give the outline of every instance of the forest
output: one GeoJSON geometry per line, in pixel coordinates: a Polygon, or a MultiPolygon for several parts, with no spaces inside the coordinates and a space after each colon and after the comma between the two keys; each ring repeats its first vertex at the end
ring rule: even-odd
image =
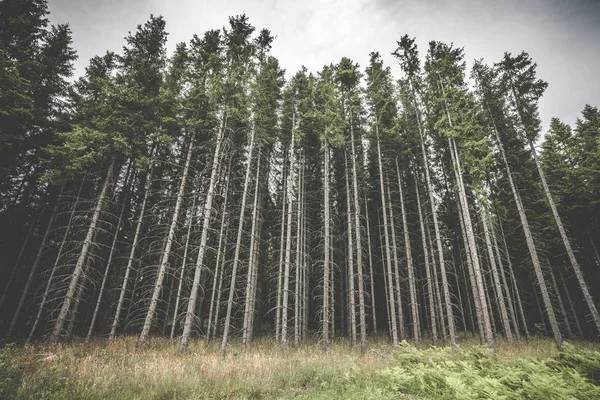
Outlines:
{"type": "Polygon", "coordinates": [[[6,346],[0,356],[0,367],[21,346],[49,349],[124,342],[132,355],[162,343],[174,353],[195,354],[200,347],[223,359],[259,347],[286,354],[307,347],[326,356],[343,343],[366,357],[382,348],[439,349],[451,359],[466,340],[485,358],[541,340],[559,354],[570,354],[571,340],[596,349],[584,357],[592,364],[590,393],[600,394],[600,354],[594,345],[600,333],[600,109],[586,104],[573,127],[554,117],[544,133],[538,103],[548,85],[537,73],[537,65],[527,52],[508,54],[492,63],[476,60],[469,71],[463,47],[433,40],[422,50],[408,34],[380,46],[395,58],[402,74],[395,77],[375,50],[364,67],[345,57],[318,70],[286,71],[270,50],[276,34],[253,26],[247,15],[231,16],[224,27],[197,34],[168,54],[166,20],[153,16],[126,35],[122,47],[91,58],[82,76],[74,77],[74,50],[69,25],[49,25],[46,0],[0,1],[0,277],[0,333],[6,346]]]}

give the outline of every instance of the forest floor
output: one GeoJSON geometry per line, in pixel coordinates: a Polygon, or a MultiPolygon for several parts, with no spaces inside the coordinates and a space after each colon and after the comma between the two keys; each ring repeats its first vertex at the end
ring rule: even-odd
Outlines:
{"type": "Polygon", "coordinates": [[[368,353],[361,357],[359,347],[352,347],[345,340],[336,340],[330,346],[328,356],[323,356],[320,345],[315,341],[283,352],[277,343],[266,339],[255,341],[249,349],[242,351],[240,342],[229,343],[227,358],[219,357],[218,343],[204,344],[201,340],[192,341],[188,354],[180,354],[177,349],[177,342],[156,338],[143,350],[136,349],[136,337],[123,337],[109,343],[105,339],[88,343],[78,342],[58,346],[38,345],[21,347],[10,345],[0,349],[0,398],[51,399],[267,399],[275,398],[346,399],[600,399],[600,344],[588,342],[567,342],[561,354],[549,339],[533,337],[526,343],[510,348],[498,341],[496,355],[473,339],[462,339],[456,350],[446,347],[434,347],[423,344],[419,349],[405,342],[394,348],[386,340],[370,341],[368,353]]]}

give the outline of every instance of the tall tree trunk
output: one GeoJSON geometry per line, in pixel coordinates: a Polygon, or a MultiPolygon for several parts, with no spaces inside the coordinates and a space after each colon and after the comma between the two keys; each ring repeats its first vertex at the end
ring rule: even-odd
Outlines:
{"type": "Polygon", "coordinates": [[[124,276],[120,290],[119,298],[111,326],[109,337],[109,340],[114,340],[116,336],[116,331],[120,319],[120,315],[123,307],[128,283],[131,272],[138,243],[148,197],[151,185],[152,177],[152,171],[153,167],[152,162],[153,154],[151,154],[151,161],[150,170],[146,177],[146,184],[144,189],[144,193],[139,215],[136,223],[136,227],[132,244],[128,258],[128,262],[126,267],[124,276]]]}
{"type": "Polygon", "coordinates": [[[235,250],[234,251],[234,255],[227,307],[226,312],[223,336],[221,347],[221,357],[225,356],[230,326],[231,316],[234,298],[237,276],[237,272],[242,244],[242,239],[246,207],[248,192],[251,176],[253,157],[255,132],[254,127],[252,127],[247,160],[247,164],[241,202],[235,250]]]}
{"type": "MultiPolygon", "coordinates": [[[[495,334],[497,331],[494,315],[492,302],[490,294],[490,290],[485,289],[485,295],[488,308],[487,309],[491,325],[491,331],[494,338],[495,338],[495,334]]],[[[490,286],[491,286],[493,291],[495,292],[494,287],[491,283],[490,286]]],[[[485,280],[485,275],[484,278],[484,284],[486,283],[485,280]]],[[[494,298],[497,298],[497,294],[496,297],[494,298]]],[[[489,273],[488,276],[489,278],[489,273]]]]}
{"type": "MultiPolygon", "coordinates": [[[[75,298],[75,300],[72,305],[72,308],[69,312],[69,317],[67,327],[65,332],[66,334],[65,336],[67,340],[71,340],[80,305],[81,305],[85,288],[89,278],[90,273],[90,269],[94,261],[92,257],[88,257],[85,263],[85,266],[77,288],[77,292],[75,298]]],[[[97,243],[97,238],[98,234],[97,233],[93,236],[92,243],[97,243]]]]}
{"type": "MultiPolygon", "coordinates": [[[[466,284],[467,280],[465,270],[465,263],[462,256],[462,252],[460,250],[460,246],[457,245],[460,262],[459,262],[461,273],[461,277],[463,282],[465,282],[465,285],[463,285],[464,295],[466,302],[467,306],[470,325],[470,329],[472,333],[472,337],[474,337],[476,328],[475,327],[477,316],[474,315],[474,306],[471,305],[471,301],[473,296],[469,296],[468,289],[466,284]]],[[[469,329],[466,325],[466,317],[465,319],[465,330],[469,329]]],[[[472,278],[472,273],[468,275],[472,278]]],[[[471,286],[473,286],[472,281],[471,279],[471,286]]]]}
{"type": "MultiPolygon", "coordinates": [[[[448,143],[449,147],[455,167],[455,172],[458,188],[458,193],[465,227],[472,260],[475,279],[479,291],[482,314],[482,323],[484,331],[484,335],[486,342],[491,349],[495,351],[494,337],[492,331],[490,323],[490,315],[488,309],[488,302],[485,296],[486,291],[476,244],[474,230],[469,209],[464,182],[462,176],[462,170],[460,160],[460,156],[454,139],[448,138],[448,143]]],[[[452,124],[447,106],[446,107],[447,116],[450,122],[450,127],[452,124]]]]}
{"type": "MultiPolygon", "coordinates": [[[[333,245],[330,250],[330,257],[329,255],[331,276],[330,281],[330,310],[329,316],[330,314],[331,328],[330,330],[331,334],[331,340],[335,339],[336,331],[335,326],[336,328],[335,307],[336,303],[335,296],[335,273],[334,252],[333,245]]],[[[330,241],[333,242],[333,240],[330,241]]]]}
{"type": "Polygon", "coordinates": [[[281,322],[281,346],[284,351],[287,347],[287,334],[288,312],[289,287],[291,254],[291,240],[293,205],[293,174],[295,162],[294,158],[294,144],[295,140],[294,136],[295,120],[292,123],[292,133],[290,143],[290,155],[289,160],[290,162],[287,189],[287,220],[286,243],[283,282],[281,322]]]}
{"type": "MultiPolygon", "coordinates": [[[[216,337],[217,329],[219,325],[219,317],[221,301],[222,290],[224,279],[224,274],[226,262],[227,259],[226,254],[224,254],[222,258],[221,266],[219,274],[219,282],[217,290],[217,297],[215,305],[215,314],[213,326],[212,338],[215,339],[216,337]]],[[[229,234],[229,219],[227,219],[225,229],[225,240],[226,242],[229,234]]],[[[225,253],[226,251],[227,247],[227,242],[223,245],[225,253]]]]}
{"type": "Polygon", "coordinates": [[[405,340],[405,326],[402,302],[400,281],[399,264],[398,249],[396,237],[396,226],[391,199],[389,184],[387,193],[389,208],[390,224],[390,228],[392,240],[392,251],[394,267],[394,278],[396,298],[396,302],[399,333],[399,338],[401,341],[405,340]]]}
{"type": "Polygon", "coordinates": [[[225,187],[223,204],[222,209],[217,254],[215,264],[215,271],[213,277],[208,324],[205,340],[208,344],[212,330],[211,329],[213,323],[215,332],[218,324],[218,312],[220,300],[220,294],[224,264],[221,260],[225,258],[223,254],[223,247],[226,247],[226,227],[229,223],[229,219],[226,220],[230,175],[230,170],[227,173],[227,182],[225,187]],[[215,296],[219,297],[215,305],[215,296]],[[217,292],[217,284],[219,284],[218,293],[217,292]],[[215,317],[213,322],[213,313],[215,317]]]}
{"type": "MultiPolygon", "coordinates": [[[[185,240],[184,251],[180,268],[180,274],[178,284],[176,299],[174,308],[170,334],[171,341],[174,337],[177,324],[177,320],[179,313],[179,308],[181,300],[181,296],[183,287],[183,283],[185,276],[186,264],[188,256],[189,243],[190,239],[193,222],[196,206],[197,196],[194,195],[193,197],[190,214],[188,218],[188,227],[185,240]]],[[[209,320],[209,329],[210,327],[210,318],[209,320]]]]}
{"type": "Polygon", "coordinates": [[[490,235],[492,238],[492,245],[494,249],[498,263],[498,268],[500,271],[500,277],[502,280],[502,288],[508,304],[508,308],[510,313],[510,318],[513,323],[513,327],[517,342],[521,342],[521,335],[519,331],[519,325],[513,299],[510,293],[510,288],[506,279],[506,272],[502,261],[502,257],[500,253],[500,249],[498,246],[498,241],[496,238],[496,230],[492,221],[490,217],[490,235]]]}
{"type": "Polygon", "coordinates": [[[304,170],[304,163],[300,160],[301,167],[298,176],[298,189],[299,193],[297,201],[296,235],[295,277],[294,302],[294,343],[297,348],[300,344],[300,333],[301,329],[300,324],[301,324],[300,315],[301,310],[300,303],[301,293],[300,295],[301,281],[301,264],[300,260],[301,256],[301,230],[302,206],[304,201],[302,187],[302,181],[304,170]]]}
{"type": "Polygon", "coordinates": [[[385,246],[383,245],[384,237],[382,231],[382,226],[381,219],[378,214],[378,232],[380,241],[381,259],[383,264],[384,264],[383,268],[384,288],[385,299],[384,303],[386,307],[386,311],[388,330],[388,335],[392,338],[392,328],[391,317],[392,313],[390,310],[390,305],[388,285],[388,275],[386,269],[386,263],[385,246]]]}
{"type": "Polygon", "coordinates": [[[327,142],[323,141],[324,161],[324,175],[323,179],[324,207],[323,223],[324,227],[324,245],[323,282],[322,327],[322,349],[324,354],[327,354],[329,342],[329,330],[330,318],[329,314],[330,282],[330,249],[331,245],[330,240],[330,217],[329,186],[330,172],[329,148],[327,142]]]}
{"type": "Polygon", "coordinates": [[[384,184],[383,173],[382,159],[379,134],[378,130],[378,126],[376,123],[376,139],[380,186],[381,200],[381,204],[383,216],[385,249],[385,254],[387,270],[387,287],[389,299],[388,303],[390,308],[388,313],[391,327],[393,344],[398,346],[398,334],[395,311],[396,307],[395,305],[394,294],[392,264],[392,259],[390,245],[388,220],[387,217],[386,205],[387,203],[385,193],[386,193],[384,184]]]}
{"type": "MultiPolygon", "coordinates": [[[[471,285],[474,304],[476,312],[476,320],[481,343],[485,340],[485,333],[483,323],[483,316],[481,300],[481,295],[478,288],[475,277],[470,248],[467,237],[466,232],[463,213],[461,211],[460,204],[458,204],[459,218],[459,222],[463,244],[465,250],[468,272],[469,270],[469,280],[471,285]]],[[[457,202],[459,200],[457,194],[457,202]]]]}
{"type": "Polygon", "coordinates": [[[489,211],[482,205],[481,216],[484,232],[484,236],[491,268],[493,281],[496,289],[497,302],[499,304],[501,320],[505,334],[506,339],[509,346],[513,346],[513,337],[511,329],[505,301],[505,296],[503,295],[502,286],[494,253],[490,236],[490,232],[488,220],[489,216],[489,211]]]}
{"type": "Polygon", "coordinates": [[[162,292],[164,278],[167,271],[171,249],[175,236],[178,219],[189,172],[189,168],[194,147],[195,134],[192,134],[190,140],[184,168],[171,221],[168,233],[162,255],[160,264],[149,307],[137,345],[142,346],[146,345],[148,341],[153,320],[156,314],[159,299],[162,292]]]}
{"type": "Polygon", "coordinates": [[[513,271],[512,264],[505,237],[503,229],[501,220],[499,218],[499,223],[501,236],[503,245],[506,255],[507,260],[507,264],[509,268],[509,273],[515,297],[522,323],[525,335],[527,341],[529,336],[529,331],[526,317],[524,312],[519,290],[516,278],[513,271]]]}
{"type": "Polygon", "coordinates": [[[396,158],[396,170],[398,182],[402,217],[405,247],[409,284],[410,306],[411,310],[413,327],[413,336],[414,340],[417,345],[420,343],[420,323],[419,319],[415,277],[414,273],[410,237],[408,227],[404,197],[400,172],[398,162],[396,158]]]}
{"type": "MultiPolygon", "coordinates": [[[[303,281],[303,322],[302,339],[306,340],[308,333],[309,298],[309,266],[311,263],[309,259],[310,256],[307,250],[307,222],[306,203],[303,204],[302,227],[302,259],[303,281]]],[[[306,176],[303,180],[303,185],[302,189],[303,193],[306,193],[306,176]]]]}
{"type": "Polygon", "coordinates": [[[358,157],[357,156],[355,148],[355,142],[352,115],[352,108],[351,106],[350,117],[351,139],[352,171],[352,175],[354,200],[354,222],[356,241],[357,274],[358,282],[359,310],[360,337],[361,339],[361,354],[365,354],[367,349],[366,319],[364,295],[363,260],[362,251],[362,240],[360,214],[360,207],[358,189],[358,182],[356,162],[358,157]]]}
{"type": "MultiPolygon", "coordinates": [[[[355,291],[354,282],[355,278],[354,273],[354,258],[352,212],[350,199],[351,193],[350,185],[348,175],[348,168],[345,168],[346,197],[347,235],[347,275],[348,285],[349,313],[351,341],[352,346],[355,346],[357,337],[356,320],[355,291]]],[[[348,165],[348,161],[346,153],[345,154],[346,167],[348,165]]]]}
{"type": "Polygon", "coordinates": [[[130,162],[124,184],[124,191],[121,209],[113,239],[101,285],[90,325],[86,337],[86,341],[89,341],[93,332],[106,286],[116,247],[118,237],[122,224],[130,188],[130,182],[129,182],[131,167],[131,162],[130,162]]]}
{"type": "Polygon", "coordinates": [[[249,259],[244,310],[244,317],[242,333],[242,339],[243,347],[246,348],[250,339],[252,307],[252,298],[255,269],[257,268],[257,264],[254,259],[255,255],[256,241],[256,234],[258,214],[258,202],[260,182],[261,160],[260,149],[259,151],[256,169],[254,199],[252,209],[251,244],[249,254],[249,259]]]}
{"type": "Polygon", "coordinates": [[[108,190],[113,178],[115,159],[114,156],[110,162],[104,182],[94,210],[94,212],[74,270],[72,274],[68,288],[50,338],[50,342],[54,344],[58,343],[61,334],[69,313],[79,281],[83,273],[85,263],[87,258],[87,254],[91,246],[93,237],[96,232],[96,228],[101,214],[104,208],[105,203],[108,190]]]}
{"type": "Polygon", "coordinates": [[[278,343],[280,339],[281,325],[281,306],[282,294],[283,272],[285,237],[286,227],[285,221],[287,215],[286,210],[287,200],[286,202],[287,190],[287,184],[286,167],[288,164],[289,153],[286,153],[283,161],[282,184],[282,197],[281,227],[280,234],[278,270],[277,283],[276,306],[276,314],[275,321],[276,333],[275,338],[278,343]]]}
{"type": "Polygon", "coordinates": [[[257,193],[258,199],[257,205],[254,211],[255,213],[255,224],[253,221],[254,234],[253,232],[251,247],[251,255],[252,257],[250,262],[253,267],[252,280],[250,286],[251,293],[250,293],[249,316],[247,340],[250,342],[253,336],[254,320],[256,312],[255,310],[256,304],[258,280],[260,249],[261,240],[262,218],[260,210],[262,199],[262,188],[260,185],[257,193]]]}
{"type": "Polygon", "coordinates": [[[430,227],[426,226],[427,234],[428,248],[431,249],[430,255],[433,275],[434,291],[436,300],[437,310],[438,324],[443,335],[444,343],[448,337],[448,330],[445,317],[444,316],[444,309],[440,289],[440,285],[438,277],[439,272],[438,271],[433,243],[431,236],[430,227]]]}
{"type": "Polygon", "coordinates": [[[224,140],[224,136],[227,122],[227,115],[224,111],[222,118],[220,127],[217,136],[211,170],[211,174],[203,212],[203,221],[202,230],[191,291],[188,303],[185,322],[180,344],[180,352],[186,352],[194,318],[200,279],[202,272],[204,256],[206,252],[209,228],[212,211],[212,205],[217,184],[217,175],[219,170],[221,154],[221,148],[224,140]]]}
{"type": "Polygon", "coordinates": [[[430,315],[432,340],[434,346],[437,345],[437,339],[438,341],[436,323],[435,300],[435,295],[433,287],[429,258],[429,250],[427,244],[423,215],[421,204],[419,188],[418,189],[419,183],[415,184],[419,222],[421,232],[422,244],[424,257],[426,276],[430,315]]]}
{"type": "Polygon", "coordinates": [[[453,274],[456,278],[457,284],[458,306],[460,311],[460,319],[459,319],[462,323],[462,329],[465,333],[467,330],[466,321],[466,317],[464,303],[461,287],[458,277],[458,264],[456,263],[455,256],[454,252],[452,252],[452,259],[451,264],[454,268],[453,274]]]}
{"type": "Polygon", "coordinates": [[[503,264],[501,255],[496,236],[494,225],[490,218],[490,233],[493,247],[495,251],[497,262],[498,260],[498,267],[500,274],[502,285],[501,286],[506,297],[506,300],[508,304],[511,318],[517,342],[520,342],[520,335],[518,321],[516,312],[514,306],[514,302],[511,295],[505,271],[503,264]]]}

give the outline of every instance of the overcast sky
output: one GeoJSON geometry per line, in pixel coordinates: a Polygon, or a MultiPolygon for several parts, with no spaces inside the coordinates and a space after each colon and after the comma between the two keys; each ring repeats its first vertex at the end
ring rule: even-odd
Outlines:
{"type": "Polygon", "coordinates": [[[364,71],[370,51],[379,51],[396,74],[400,71],[390,54],[396,48],[396,42],[404,33],[416,38],[423,58],[429,40],[439,40],[464,46],[469,69],[473,60],[482,58],[488,63],[499,61],[505,51],[515,53],[526,50],[538,64],[538,75],[550,84],[540,104],[540,112],[545,130],[552,116],[573,124],[586,103],[600,107],[600,0],[371,0],[266,0],[49,0],[51,23],[69,23],[73,32],[74,47],[80,56],[76,64],[76,75],[82,74],[90,58],[107,50],[120,51],[126,34],[148,19],[150,14],[163,15],[167,23],[170,51],[177,42],[190,40],[193,34],[201,35],[208,29],[219,28],[227,24],[229,15],[246,14],[257,29],[268,28],[276,37],[272,51],[290,76],[304,64],[310,71],[319,71],[323,65],[337,62],[345,55],[359,63],[364,71]]]}

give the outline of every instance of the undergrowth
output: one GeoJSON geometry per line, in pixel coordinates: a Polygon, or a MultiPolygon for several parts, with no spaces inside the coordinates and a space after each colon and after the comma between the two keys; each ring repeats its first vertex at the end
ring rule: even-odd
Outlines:
{"type": "Polygon", "coordinates": [[[420,350],[405,342],[395,348],[386,343],[371,343],[369,353],[364,356],[343,341],[332,344],[328,355],[323,357],[319,344],[315,342],[283,352],[275,342],[260,339],[244,352],[239,343],[233,342],[226,359],[220,359],[215,343],[207,346],[200,342],[193,343],[187,354],[178,354],[176,343],[156,338],[147,349],[135,350],[135,337],[125,337],[110,343],[99,341],[53,347],[42,345],[19,347],[10,345],[0,349],[0,399],[37,399],[268,399],[272,398],[347,399],[600,399],[600,353],[597,345],[588,343],[565,344],[564,351],[560,354],[549,340],[532,338],[530,342],[519,347],[507,347],[500,342],[496,355],[477,343],[463,340],[457,349],[421,346],[420,350]]]}

